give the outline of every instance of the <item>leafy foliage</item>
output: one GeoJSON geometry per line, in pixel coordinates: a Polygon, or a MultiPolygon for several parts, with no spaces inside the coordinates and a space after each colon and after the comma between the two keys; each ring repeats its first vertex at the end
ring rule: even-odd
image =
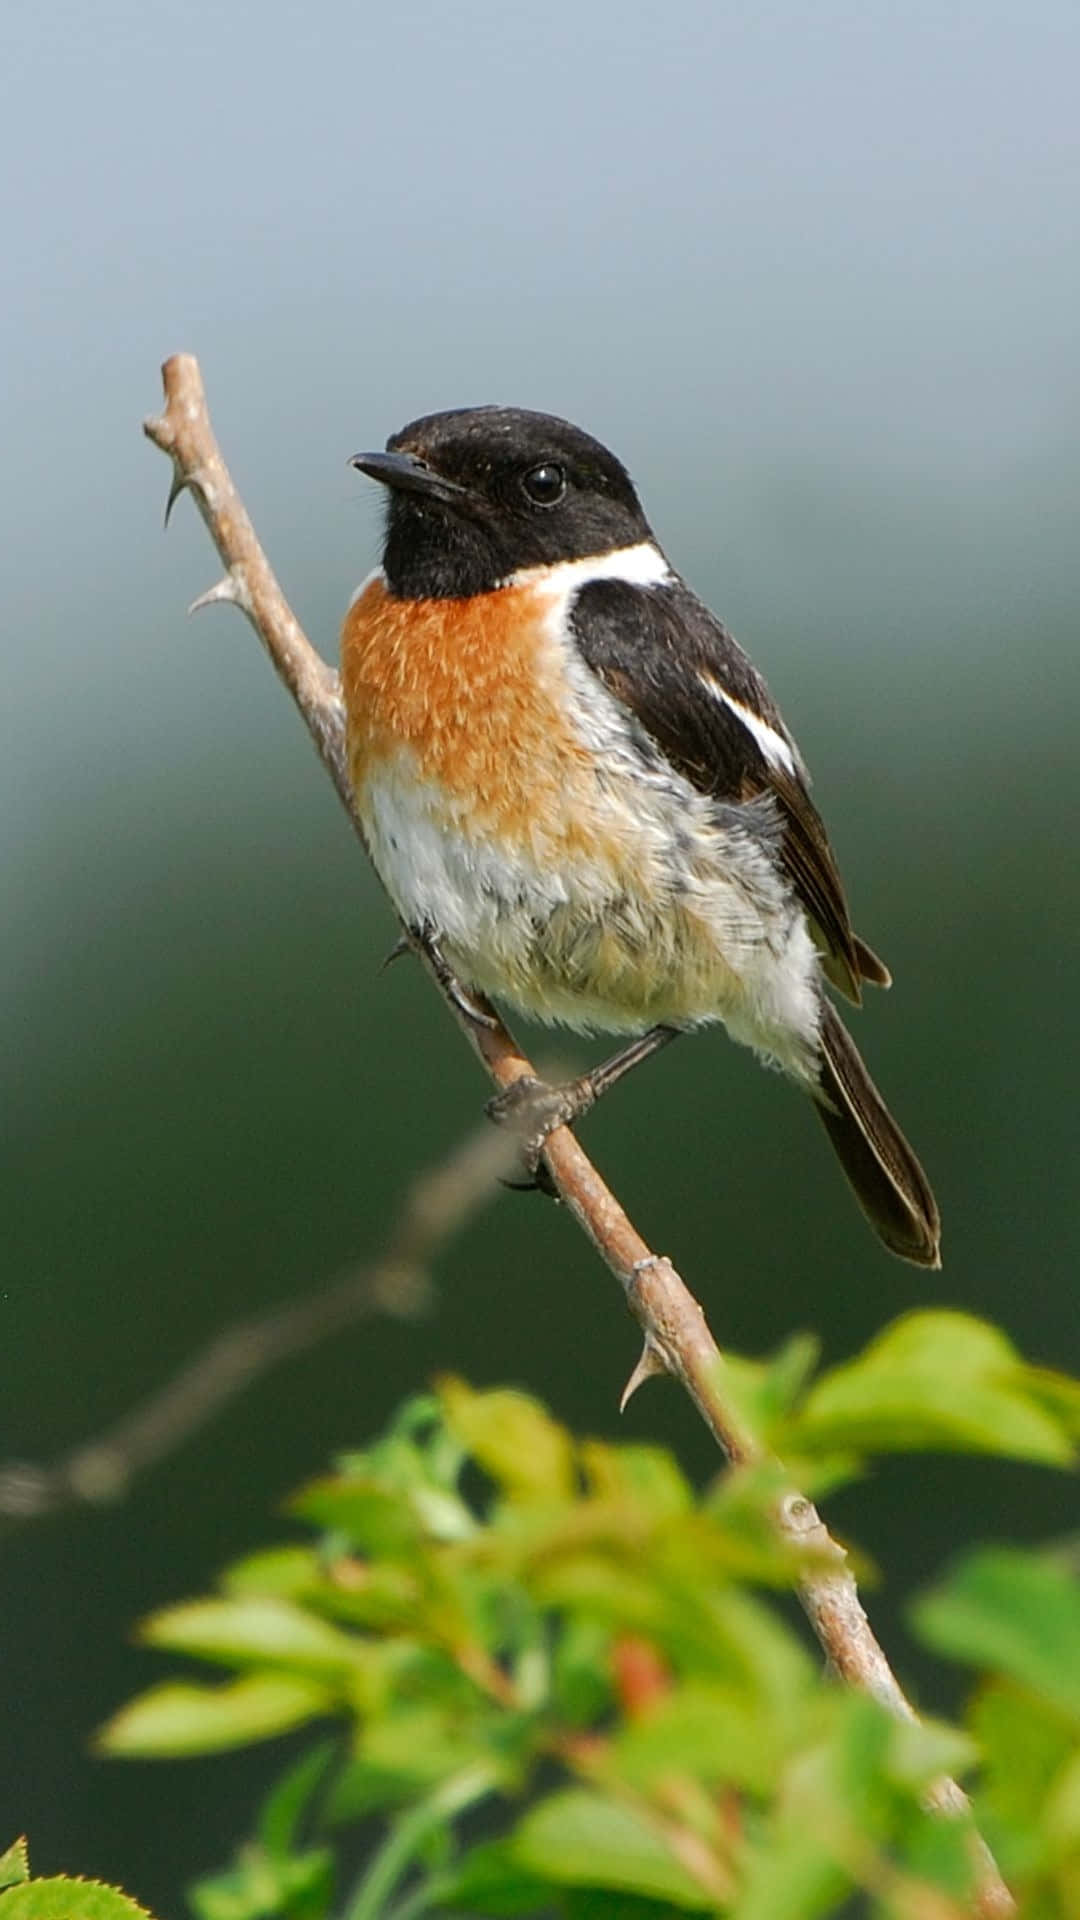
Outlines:
{"type": "MultiPolygon", "coordinates": [[[[983,1676],[963,1727],[897,1722],[872,1699],[844,1692],[826,1680],[777,1599],[807,1572],[807,1559],[775,1534],[769,1518],[783,1483],[772,1465],[724,1473],[699,1499],[664,1451],[575,1440],[529,1397],[447,1381],[435,1396],[410,1402],[383,1438],[296,1494],[290,1509],[317,1537],[252,1555],[226,1570],[216,1594],[153,1614],[142,1629],[146,1643],[224,1670],[228,1678],[160,1684],[122,1710],[100,1736],[104,1752],[152,1757],[211,1752],[314,1722],[337,1724],[280,1782],[232,1866],[193,1890],[197,1920],[410,1920],[420,1914],[566,1914],[577,1920],[651,1920],[663,1913],[725,1912],[740,1920],[816,1920],[858,1896],[879,1920],[952,1920],[970,1909],[979,1864],[969,1820],[928,1813],[926,1795],[944,1771],[972,1779],[978,1816],[1035,1920],[1080,1913],[1080,1598],[1067,1565],[1052,1556],[999,1552],[971,1557],[915,1608],[916,1627],[933,1647],[983,1676]],[[340,1896],[328,1835],[359,1820],[379,1825],[357,1885],[340,1896]]],[[[857,1471],[867,1451],[951,1446],[1061,1464],[1070,1458],[1080,1399],[1071,1382],[1026,1365],[999,1333],[959,1314],[911,1315],[854,1361],[811,1382],[812,1349],[794,1342],[771,1367],[733,1366],[734,1389],[760,1430],[826,1483],[857,1471]]]]}
{"type": "Polygon", "coordinates": [[[65,1876],[31,1877],[26,1839],[20,1837],[0,1855],[0,1915],[3,1920],[152,1920],[146,1909],[117,1889],[98,1882],[65,1876]]]}

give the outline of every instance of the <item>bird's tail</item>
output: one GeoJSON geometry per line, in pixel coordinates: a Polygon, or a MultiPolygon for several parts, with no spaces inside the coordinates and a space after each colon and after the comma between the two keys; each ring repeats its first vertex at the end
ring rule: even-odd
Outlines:
{"type": "Polygon", "coordinates": [[[818,1112],[863,1211],[884,1244],[901,1257],[925,1267],[940,1267],[940,1217],[935,1198],[922,1168],[877,1091],[854,1044],[831,1005],[823,1000],[821,1026],[822,1060],[816,1102],[818,1112]]]}

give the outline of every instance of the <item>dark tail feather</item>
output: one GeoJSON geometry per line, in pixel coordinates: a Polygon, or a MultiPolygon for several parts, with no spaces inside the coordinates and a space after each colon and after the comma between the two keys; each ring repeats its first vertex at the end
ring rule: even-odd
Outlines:
{"type": "Polygon", "coordinates": [[[887,966],[873,950],[863,941],[857,935],[853,935],[853,945],[860,979],[886,989],[892,986],[892,976],[887,966]]]}
{"type": "Polygon", "coordinates": [[[817,1110],[848,1178],[869,1221],[887,1247],[900,1256],[924,1267],[940,1267],[940,1217],[934,1196],[921,1166],[886,1108],[845,1028],[829,1003],[823,1001],[821,1029],[823,1056],[817,1110]]]}

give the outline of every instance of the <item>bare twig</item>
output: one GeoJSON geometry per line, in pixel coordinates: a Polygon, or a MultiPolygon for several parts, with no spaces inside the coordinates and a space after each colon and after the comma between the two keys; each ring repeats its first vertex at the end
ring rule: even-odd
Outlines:
{"type": "Polygon", "coordinates": [[[435,1253],[495,1191],[498,1177],[511,1169],[515,1144],[506,1136],[488,1128],[469,1137],[446,1160],[414,1181],[382,1257],[353,1269],[319,1292],[227,1327],[165,1384],[109,1429],[51,1466],[15,1461],[0,1467],[0,1528],[44,1516],[72,1503],[104,1503],[122,1497],[136,1476],[166,1457],[273,1366],[313,1348],[326,1338],[376,1314],[408,1319],[425,1311],[431,1295],[427,1269],[435,1253]]]}
{"type": "MultiPolygon", "coordinates": [[[[277,585],[223,462],[208,417],[198,364],[191,355],[175,355],[164,364],[165,412],[145,423],[147,436],[172,459],[174,476],[169,505],[184,487],[191,492],[226,568],[226,577],[206,598],[232,601],[246,613],[297,705],[357,833],[363,835],[347,773],[343,710],[337,676],[311,648],[277,585]]],[[[560,1128],[546,1142],[546,1160],[559,1194],[619,1282],[644,1335],[644,1349],[623,1400],[652,1372],[669,1372],[684,1386],[727,1457],[736,1465],[755,1461],[761,1450],[725,1387],[722,1359],[698,1305],[668,1259],[653,1255],[568,1128],[560,1128]]],[[[776,1516],[782,1533],[831,1561],[835,1570],[808,1574],[800,1588],[804,1609],[830,1664],[845,1681],[872,1694],[900,1718],[916,1717],[867,1621],[842,1548],[831,1539],[810,1501],[792,1492],[776,1516]]],[[[499,1089],[534,1071],[503,1023],[485,1006],[491,1025],[471,1020],[428,954],[420,953],[438,990],[499,1089]]],[[[990,1920],[1016,1911],[992,1858],[980,1842],[981,1884],[978,1912],[990,1920]]],[[[965,1813],[969,1802],[955,1781],[944,1780],[932,1796],[940,1811],[965,1813]]]]}

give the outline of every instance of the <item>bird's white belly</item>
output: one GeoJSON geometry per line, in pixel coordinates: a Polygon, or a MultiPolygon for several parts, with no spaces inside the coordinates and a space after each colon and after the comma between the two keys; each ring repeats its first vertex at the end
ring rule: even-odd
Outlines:
{"type": "Polygon", "coordinates": [[[750,835],[717,824],[714,809],[686,783],[605,780],[592,800],[595,819],[536,823],[528,834],[495,838],[470,826],[464,806],[421,777],[405,748],[370,771],[358,795],[373,863],[405,923],[432,932],[462,982],[513,1004],[529,1015],[584,1030],[635,1032],[660,1022],[683,1026],[721,1020],[733,1035],[807,1082],[815,1077],[819,1015],[817,955],[805,921],[766,854],[750,835]]]}

